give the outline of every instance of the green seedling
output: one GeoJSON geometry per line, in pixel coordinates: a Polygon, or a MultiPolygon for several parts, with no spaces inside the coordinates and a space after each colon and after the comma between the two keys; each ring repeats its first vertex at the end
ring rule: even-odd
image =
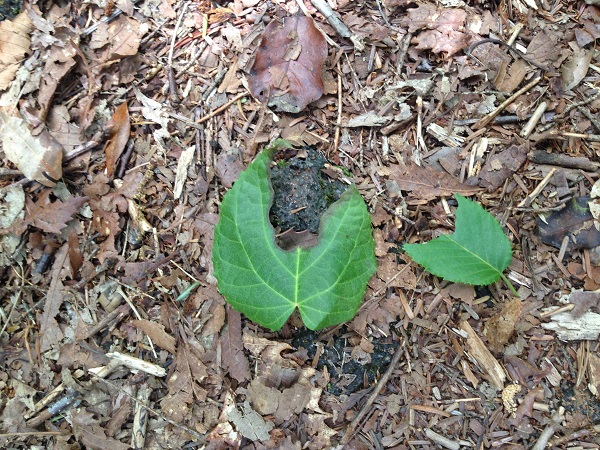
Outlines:
{"type": "Polygon", "coordinates": [[[406,244],[402,247],[410,257],[431,273],[452,282],[476,285],[487,285],[502,279],[516,296],[518,295],[514,287],[507,278],[503,275],[503,271],[508,267],[512,257],[511,245],[497,220],[477,203],[463,197],[458,194],[454,194],[459,203],[456,213],[455,233],[446,235],[442,235],[424,244],[406,244]]]}
{"type": "Polygon", "coordinates": [[[258,156],[239,177],[233,187],[226,193],[221,204],[219,222],[215,227],[213,251],[213,266],[219,289],[229,304],[255,322],[272,330],[280,329],[297,308],[305,325],[314,331],[352,319],[364,297],[367,282],[376,270],[376,263],[370,217],[364,201],[356,188],[351,186],[326,211],[320,221],[318,242],[315,246],[285,251],[276,245],[275,231],[268,218],[273,197],[268,168],[274,154],[280,148],[290,148],[289,142],[278,139],[258,156]]]}

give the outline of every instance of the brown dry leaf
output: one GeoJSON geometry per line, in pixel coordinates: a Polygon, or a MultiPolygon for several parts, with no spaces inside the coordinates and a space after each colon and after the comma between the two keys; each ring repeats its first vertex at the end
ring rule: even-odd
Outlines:
{"type": "Polygon", "coordinates": [[[75,123],[71,122],[71,118],[68,109],[63,105],[58,105],[51,108],[48,114],[47,121],[47,126],[49,134],[63,147],[65,155],[70,153],[74,148],[84,143],[84,139],[81,135],[80,129],[75,123]]]}
{"type": "Polygon", "coordinates": [[[132,320],[131,323],[151,339],[153,343],[173,354],[176,354],[176,342],[175,338],[166,332],[163,325],[144,319],[140,320],[132,320]]]}
{"type": "Polygon", "coordinates": [[[43,312],[39,322],[40,330],[40,350],[43,352],[50,350],[51,346],[58,343],[64,336],[55,318],[58,315],[60,307],[65,297],[65,293],[64,286],[61,279],[61,272],[65,265],[68,252],[68,245],[64,244],[56,254],[54,263],[52,267],[50,286],[47,293],[43,312]]]}
{"type": "Polygon", "coordinates": [[[40,130],[51,106],[56,90],[67,73],[75,66],[76,62],[74,58],[78,51],[79,37],[76,33],[63,27],[59,27],[53,35],[57,40],[58,44],[52,46],[45,57],[45,63],[40,82],[38,94],[36,98],[39,108],[35,113],[41,122],[39,127],[36,124],[36,131],[40,130]]]}
{"type": "Polygon", "coordinates": [[[439,172],[429,167],[424,167],[412,165],[394,167],[390,176],[390,181],[396,182],[399,189],[412,192],[414,196],[421,198],[423,200],[428,201],[441,196],[448,196],[457,193],[467,196],[472,195],[480,190],[480,188],[467,185],[459,181],[447,173],[439,172]]]}
{"type": "Polygon", "coordinates": [[[558,45],[558,36],[550,31],[546,30],[538,33],[532,39],[527,48],[527,56],[529,60],[532,60],[542,65],[547,65],[556,62],[561,56],[561,52],[557,51],[558,45]]]}
{"type": "Polygon", "coordinates": [[[578,85],[584,79],[588,72],[594,51],[594,48],[586,49],[581,48],[576,50],[572,56],[568,58],[566,62],[561,67],[561,76],[564,90],[569,91],[578,85]]]}
{"type": "Polygon", "coordinates": [[[26,214],[24,219],[17,219],[10,228],[18,234],[22,233],[26,227],[30,225],[49,233],[60,233],[62,229],[66,227],[68,222],[72,220],[74,216],[88,199],[85,197],[71,197],[63,202],[62,200],[51,201],[50,197],[51,191],[44,191],[35,204],[31,199],[27,198],[26,214]]]}
{"type": "Polygon", "coordinates": [[[106,33],[109,37],[105,45],[97,53],[98,58],[104,62],[118,60],[125,57],[136,55],[138,51],[141,40],[140,23],[135,19],[121,15],[108,26],[106,33]]]}
{"type": "Polygon", "coordinates": [[[221,153],[216,156],[215,169],[215,173],[220,179],[223,186],[229,189],[237,179],[239,175],[245,168],[243,162],[233,154],[225,153],[221,153]]]}
{"type": "Polygon", "coordinates": [[[107,435],[106,431],[100,424],[100,420],[95,418],[93,413],[83,410],[73,409],[71,414],[70,421],[73,427],[73,433],[82,444],[87,448],[93,450],[102,450],[106,449],[117,450],[126,450],[132,447],[107,435]]]}
{"type": "Polygon", "coordinates": [[[542,220],[540,217],[537,221],[537,233],[543,243],[560,248],[565,237],[569,238],[567,249],[569,253],[581,248],[593,248],[600,245],[600,232],[594,225],[595,221],[588,204],[589,197],[573,197],[566,205],[563,209],[553,212],[542,220]]]}
{"type": "Polygon", "coordinates": [[[415,289],[417,285],[417,277],[409,264],[399,264],[396,260],[396,255],[392,254],[388,254],[378,260],[377,275],[387,286],[394,287],[398,287],[406,289],[415,289]]]}
{"type": "Polygon", "coordinates": [[[521,301],[514,296],[512,299],[504,303],[499,311],[498,310],[486,324],[484,330],[484,334],[487,338],[490,347],[493,352],[501,352],[512,335],[514,331],[515,325],[521,315],[522,305],[521,301]]]}
{"type": "Polygon", "coordinates": [[[331,448],[331,438],[338,433],[329,427],[325,422],[328,416],[320,414],[309,414],[305,416],[304,424],[306,432],[310,437],[310,441],[306,448],[316,450],[320,450],[326,448],[331,448]]]}
{"type": "Polygon", "coordinates": [[[263,32],[262,40],[257,52],[255,61],[250,72],[248,79],[249,88],[253,96],[272,107],[286,112],[297,113],[304,109],[308,104],[319,99],[323,94],[324,89],[321,74],[322,67],[327,57],[328,50],[326,41],[322,35],[316,28],[312,19],[301,14],[297,14],[286,18],[281,26],[277,20],[272,20],[263,32]]]}
{"type": "Polygon", "coordinates": [[[418,8],[413,8],[408,10],[408,16],[404,21],[404,25],[408,27],[411,33],[422,29],[426,30],[417,35],[411,42],[418,44],[416,49],[430,49],[435,53],[445,52],[448,57],[466,48],[468,41],[468,35],[459,30],[464,30],[467,14],[463,9],[447,8],[438,9],[433,3],[426,3],[424,4],[419,4],[418,8]]]}
{"type": "Polygon", "coordinates": [[[248,392],[249,398],[252,404],[261,415],[273,415],[275,424],[280,425],[294,415],[301,413],[310,401],[312,389],[317,389],[320,395],[320,390],[312,386],[307,378],[301,376],[298,381],[290,387],[280,390],[273,387],[266,386],[260,378],[254,379],[248,387],[248,392]]]}
{"type": "Polygon", "coordinates": [[[507,64],[502,64],[494,82],[495,85],[498,90],[504,92],[513,92],[518,88],[529,70],[530,66],[525,60],[518,59],[508,68],[507,64]]]}
{"type": "Polygon", "coordinates": [[[281,137],[289,142],[293,145],[298,146],[311,145],[315,145],[322,141],[315,135],[311,133],[307,130],[307,126],[304,122],[300,122],[291,126],[287,126],[283,129],[281,137]]]}
{"type": "Polygon", "coordinates": [[[0,91],[6,89],[12,81],[25,55],[30,49],[31,40],[29,35],[33,27],[32,22],[26,12],[22,12],[12,20],[5,20],[0,23],[0,91]]]}
{"type": "Polygon", "coordinates": [[[242,413],[233,404],[227,412],[230,420],[241,434],[252,441],[268,441],[270,438],[269,431],[273,429],[274,427],[273,423],[265,421],[258,413],[251,408],[249,402],[245,401],[242,406],[242,413]]]}
{"type": "Polygon", "coordinates": [[[527,146],[523,144],[521,145],[513,145],[492,156],[484,165],[479,174],[479,186],[486,188],[488,192],[492,192],[499,188],[502,184],[523,166],[527,159],[527,146]]]}
{"type": "Polygon", "coordinates": [[[206,400],[207,392],[200,384],[207,375],[206,367],[191,348],[191,346],[185,342],[180,342],[177,348],[177,352],[175,358],[175,370],[171,373],[167,382],[168,394],[159,402],[164,413],[171,419],[178,422],[182,422],[189,417],[195,400],[202,402],[206,400]]]}
{"type": "Polygon", "coordinates": [[[62,176],[62,166],[63,148],[46,131],[39,136],[33,136],[24,120],[18,117],[10,116],[0,112],[0,136],[6,156],[28,179],[36,181],[48,187],[53,187],[62,176]]]}
{"type": "Polygon", "coordinates": [[[585,291],[577,290],[572,293],[569,298],[570,303],[574,304],[575,306],[571,312],[571,314],[575,319],[580,318],[584,314],[589,311],[600,312],[600,292],[596,291],[585,291]]]}
{"type": "Polygon", "coordinates": [[[129,139],[130,129],[130,120],[126,102],[124,102],[117,107],[113,115],[106,125],[109,130],[111,130],[107,141],[104,150],[106,157],[106,165],[108,178],[112,179],[115,169],[116,162],[122,153],[129,139]]]}
{"type": "Polygon", "coordinates": [[[241,320],[241,314],[230,307],[227,307],[228,323],[227,329],[222,338],[222,367],[228,371],[231,376],[240,382],[250,379],[250,370],[248,361],[243,351],[241,320]]]}

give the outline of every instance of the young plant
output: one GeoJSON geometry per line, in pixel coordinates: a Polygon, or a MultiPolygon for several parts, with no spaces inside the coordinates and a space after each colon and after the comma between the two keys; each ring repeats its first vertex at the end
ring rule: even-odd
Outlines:
{"type": "Polygon", "coordinates": [[[353,319],[364,296],[367,282],[376,270],[376,264],[370,217],[362,197],[354,186],[349,187],[334,204],[327,209],[320,221],[318,243],[312,247],[285,251],[276,245],[274,229],[269,220],[269,211],[273,197],[269,176],[269,164],[277,149],[291,147],[286,141],[278,139],[258,156],[239,177],[232,188],[224,196],[220,209],[220,219],[214,231],[213,260],[214,272],[219,289],[229,304],[252,320],[272,330],[279,330],[297,307],[305,325],[313,331],[353,319]]]}
{"type": "Polygon", "coordinates": [[[514,287],[503,274],[512,257],[511,245],[497,220],[477,203],[455,193],[459,205],[456,212],[455,233],[442,235],[424,244],[406,244],[402,247],[410,257],[431,273],[452,282],[476,285],[487,285],[495,282],[502,278],[514,294],[518,295],[514,287]]]}

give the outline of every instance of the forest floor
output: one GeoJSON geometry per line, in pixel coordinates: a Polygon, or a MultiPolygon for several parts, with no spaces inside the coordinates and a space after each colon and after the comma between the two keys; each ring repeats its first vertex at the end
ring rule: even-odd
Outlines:
{"type": "MultiPolygon", "coordinates": [[[[480,1],[330,0],[331,12],[317,10],[310,1],[235,0],[231,2],[160,0],[31,1],[25,1],[21,15],[0,22],[0,277],[0,447],[14,449],[241,448],[456,449],[589,449],[600,445],[600,262],[595,200],[600,163],[600,53],[594,47],[600,37],[600,7],[597,1],[521,0],[480,1]],[[229,307],[218,290],[212,263],[213,234],[223,196],[261,149],[278,137],[316,149],[357,186],[371,213],[377,266],[357,315],[347,323],[313,333],[293,316],[279,332],[265,329],[229,307]],[[517,298],[502,280],[487,287],[447,282],[425,271],[401,250],[404,243],[421,243],[454,230],[457,193],[470,197],[498,219],[513,247],[512,261],[504,274],[518,290],[517,298]],[[309,106],[270,104],[250,94],[258,76],[253,66],[266,24],[287,21],[300,7],[326,36],[327,57],[321,69],[322,87],[309,106]],[[332,14],[339,17],[349,30],[330,25],[332,14]]],[[[302,43],[288,61],[323,43],[324,36],[298,27],[289,37],[302,43]]],[[[308,84],[289,78],[284,90],[307,92],[308,84]]]]}

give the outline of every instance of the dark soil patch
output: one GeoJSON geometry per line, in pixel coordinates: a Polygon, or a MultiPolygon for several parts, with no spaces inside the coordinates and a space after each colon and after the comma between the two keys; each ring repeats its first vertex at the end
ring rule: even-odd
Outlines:
{"type": "Polygon", "coordinates": [[[321,216],[330,205],[335,202],[346,189],[346,185],[325,175],[322,170],[328,161],[320,153],[311,147],[307,147],[295,155],[288,158],[279,158],[271,171],[271,182],[274,193],[274,198],[270,213],[270,219],[273,225],[281,231],[292,230],[298,232],[307,230],[312,233],[317,233],[321,216]]]}

